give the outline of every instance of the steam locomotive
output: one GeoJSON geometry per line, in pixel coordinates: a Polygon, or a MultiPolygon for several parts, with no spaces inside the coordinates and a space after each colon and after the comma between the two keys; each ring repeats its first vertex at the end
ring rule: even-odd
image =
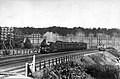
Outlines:
{"type": "Polygon", "coordinates": [[[48,42],[48,44],[46,43],[46,39],[44,39],[41,43],[41,52],[42,54],[56,52],[60,51],[64,51],[77,50],[86,50],[87,48],[87,43],[81,42],[66,42],[60,41],[52,42],[48,42]]]}

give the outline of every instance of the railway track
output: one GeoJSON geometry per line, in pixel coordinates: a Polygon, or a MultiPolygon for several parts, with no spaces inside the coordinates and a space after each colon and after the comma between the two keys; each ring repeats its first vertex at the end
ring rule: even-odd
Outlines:
{"type": "MultiPolygon", "coordinates": [[[[74,53],[77,51],[67,51],[65,52],[60,52],[56,53],[44,54],[37,53],[27,54],[19,55],[11,56],[7,56],[0,58],[1,62],[0,60],[0,66],[2,66],[12,64],[16,63],[15,64],[18,62],[18,63],[21,62],[27,62],[28,60],[32,60],[32,56],[35,55],[36,55],[36,59],[39,59],[40,56],[40,59],[46,58],[46,56],[51,57],[53,57],[57,55],[58,56],[63,54],[74,53]],[[12,61],[13,61],[13,62],[12,63],[12,61]]],[[[88,50],[79,50],[76,52],[89,51],[90,51],[90,49],[88,50]]]]}
{"type": "Polygon", "coordinates": [[[25,70],[25,63],[27,62],[31,62],[32,60],[32,56],[35,55],[36,55],[36,66],[38,69],[39,65],[39,61],[40,61],[53,58],[58,57],[65,56],[71,54],[80,53],[81,55],[89,53],[97,52],[99,50],[85,50],[87,51],[83,50],[79,50],[81,51],[71,51],[63,52],[48,54],[37,54],[37,53],[29,55],[22,56],[21,54],[21,56],[17,56],[12,58],[10,57],[6,57],[0,58],[2,61],[0,61],[0,68],[1,72],[12,72],[24,74],[25,70]]]}

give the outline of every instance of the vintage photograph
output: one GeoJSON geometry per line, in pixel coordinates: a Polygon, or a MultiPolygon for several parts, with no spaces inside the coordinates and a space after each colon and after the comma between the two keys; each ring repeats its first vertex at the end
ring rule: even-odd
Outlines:
{"type": "Polygon", "coordinates": [[[120,79],[120,0],[0,0],[0,79],[120,79]]]}

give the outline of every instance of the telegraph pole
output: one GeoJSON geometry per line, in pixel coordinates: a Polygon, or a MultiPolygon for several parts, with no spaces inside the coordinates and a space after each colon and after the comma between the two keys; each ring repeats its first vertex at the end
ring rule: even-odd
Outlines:
{"type": "Polygon", "coordinates": [[[115,44],[116,42],[115,38],[117,37],[117,33],[113,33],[112,42],[113,46],[117,45],[115,44]]]}
{"type": "Polygon", "coordinates": [[[90,49],[93,44],[93,34],[91,32],[89,35],[89,47],[90,49]]]}
{"type": "Polygon", "coordinates": [[[97,45],[101,45],[102,43],[102,34],[98,33],[97,36],[97,45]]]}
{"type": "Polygon", "coordinates": [[[57,38],[58,34],[56,32],[55,36],[56,34],[56,42],[58,40],[58,36],[57,38]]]}
{"type": "Polygon", "coordinates": [[[83,39],[84,35],[82,31],[81,36],[81,42],[83,42],[83,39]]]}

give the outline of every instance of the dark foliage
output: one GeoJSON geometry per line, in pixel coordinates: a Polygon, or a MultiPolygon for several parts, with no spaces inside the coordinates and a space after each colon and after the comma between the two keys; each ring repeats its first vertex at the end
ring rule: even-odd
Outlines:
{"type": "Polygon", "coordinates": [[[93,77],[97,79],[119,79],[119,69],[117,67],[109,65],[102,65],[98,64],[100,65],[96,64],[94,65],[88,66],[84,69],[86,69],[86,73],[91,75],[93,77]]]}
{"type": "Polygon", "coordinates": [[[120,57],[120,51],[119,53],[116,49],[112,48],[114,49],[108,51],[108,52],[117,57],[120,57]]]}
{"type": "Polygon", "coordinates": [[[32,47],[31,40],[30,42],[29,38],[26,38],[24,45],[24,48],[30,49],[32,47]]]}
{"type": "Polygon", "coordinates": [[[90,34],[88,33],[93,33],[96,38],[96,34],[99,33],[103,33],[111,36],[111,38],[114,34],[115,33],[119,34],[118,35],[119,38],[120,36],[120,30],[119,29],[111,28],[113,29],[99,28],[94,28],[90,29],[92,28],[87,28],[79,27],[69,28],[57,26],[52,26],[54,27],[42,28],[35,28],[31,27],[17,28],[24,34],[28,34],[29,35],[33,33],[40,33],[42,35],[49,31],[50,32],[56,33],[60,35],[65,36],[68,34],[76,34],[76,32],[81,32],[85,33],[85,36],[88,36],[90,34]]]}

